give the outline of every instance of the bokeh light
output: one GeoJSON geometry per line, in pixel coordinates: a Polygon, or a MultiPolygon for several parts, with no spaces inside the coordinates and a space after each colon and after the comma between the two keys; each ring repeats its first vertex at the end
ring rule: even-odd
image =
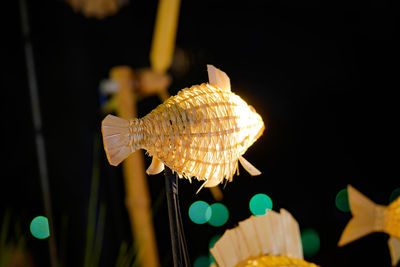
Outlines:
{"type": "Polygon", "coordinates": [[[338,209],[343,212],[349,212],[350,210],[349,202],[348,197],[348,192],[347,188],[340,190],[337,194],[335,200],[335,204],[338,209]]]}
{"type": "Polygon", "coordinates": [[[30,225],[30,230],[32,235],[37,238],[40,239],[44,239],[49,237],[50,235],[48,219],[46,217],[42,216],[36,216],[32,221],[30,225]]]}
{"type": "Polygon", "coordinates": [[[209,224],[213,226],[218,227],[224,225],[227,221],[229,217],[229,212],[227,208],[224,204],[220,203],[215,203],[211,205],[211,216],[208,221],[209,224]]]}
{"type": "Polygon", "coordinates": [[[303,253],[305,257],[309,257],[313,256],[319,251],[320,247],[320,239],[318,234],[317,231],[311,228],[308,228],[301,231],[301,237],[303,249],[303,253]]]}
{"type": "Polygon", "coordinates": [[[209,257],[205,255],[203,255],[198,257],[194,260],[193,267],[209,267],[209,257]]]}
{"type": "Polygon", "coordinates": [[[212,236],[209,242],[209,248],[210,250],[221,237],[223,235],[216,235],[212,236]]]}
{"type": "Polygon", "coordinates": [[[391,194],[390,197],[390,203],[397,199],[399,196],[400,198],[400,187],[395,189],[394,189],[391,194]]]}
{"type": "Polygon", "coordinates": [[[211,214],[211,207],[206,202],[202,201],[195,201],[189,208],[189,217],[194,223],[199,224],[203,224],[210,220],[211,214]]]}
{"type": "Polygon", "coordinates": [[[259,193],[253,196],[250,201],[249,204],[250,211],[255,215],[258,216],[267,214],[266,213],[267,209],[272,210],[273,204],[272,200],[271,199],[268,195],[259,193]]]}

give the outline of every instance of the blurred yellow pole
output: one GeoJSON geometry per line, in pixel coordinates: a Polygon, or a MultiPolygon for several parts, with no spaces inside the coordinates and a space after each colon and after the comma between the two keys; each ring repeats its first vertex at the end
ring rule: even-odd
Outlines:
{"type": "Polygon", "coordinates": [[[170,66],[172,62],[173,55],[175,48],[175,43],[180,4],[180,0],[159,0],[158,8],[152,42],[152,45],[150,53],[150,61],[152,69],[156,72],[161,73],[165,73],[170,66]]]}
{"type": "MultiPolygon", "coordinates": [[[[151,213],[150,197],[145,173],[143,152],[137,151],[132,154],[122,163],[123,173],[125,184],[126,196],[125,203],[130,218],[132,233],[137,244],[139,261],[141,266],[152,267],[156,267],[160,266],[151,213]]],[[[111,69],[110,74],[110,78],[118,83],[119,89],[116,95],[117,104],[117,115],[126,119],[137,118],[137,112],[135,96],[133,90],[133,82],[134,74],[131,68],[127,66],[119,66],[111,69]]]]}
{"type": "MultiPolygon", "coordinates": [[[[175,47],[176,36],[180,4],[180,0],[159,0],[157,15],[153,34],[152,45],[150,53],[150,61],[152,70],[158,73],[164,74],[171,65],[175,47]]],[[[222,192],[217,186],[210,188],[213,197],[218,201],[222,200],[223,196],[222,192]]],[[[166,88],[158,92],[160,98],[163,102],[170,97],[166,88]]]]}

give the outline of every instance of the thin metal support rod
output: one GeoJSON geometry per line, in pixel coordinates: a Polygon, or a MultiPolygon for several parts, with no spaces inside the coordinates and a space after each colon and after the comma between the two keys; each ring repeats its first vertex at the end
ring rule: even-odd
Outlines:
{"type": "Polygon", "coordinates": [[[53,228],[53,222],[51,202],[48,178],[48,173],[46,155],[44,138],[42,132],[42,124],[38,91],[32,46],[30,38],[30,33],[28,13],[26,0],[20,0],[19,2],[21,19],[22,35],[23,35],[26,63],[29,92],[30,92],[30,98],[33,124],[35,133],[35,140],[40,180],[41,188],[43,196],[45,216],[48,218],[50,230],[50,237],[48,238],[49,246],[50,262],[52,267],[57,267],[57,256],[56,241],[53,228]]]}
{"type": "Polygon", "coordinates": [[[190,265],[189,256],[186,244],[180,210],[178,191],[178,177],[166,166],[164,172],[166,184],[166,193],[168,209],[170,230],[171,237],[172,251],[174,267],[189,267],[190,265]]]}

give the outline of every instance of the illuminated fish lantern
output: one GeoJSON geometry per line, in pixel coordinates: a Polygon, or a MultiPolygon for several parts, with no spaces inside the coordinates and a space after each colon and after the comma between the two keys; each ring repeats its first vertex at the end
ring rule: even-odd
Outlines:
{"type": "Polygon", "coordinates": [[[211,187],[216,186],[225,179],[231,181],[240,161],[243,167],[252,175],[258,175],[262,173],[241,156],[262,134],[264,130],[264,124],[260,115],[240,97],[231,91],[229,77],[223,72],[213,66],[208,65],[209,82],[183,89],[176,95],[169,98],[144,117],[129,120],[110,115],[106,116],[102,123],[103,140],[106,153],[110,164],[116,166],[137,149],[145,149],[149,155],[153,157],[152,162],[146,172],[150,174],[160,173],[164,168],[164,164],[181,177],[190,178],[195,177],[201,181],[206,181],[202,186],[211,187]]]}
{"type": "Polygon", "coordinates": [[[303,259],[303,252],[299,226],[297,222],[288,211],[281,209],[280,213],[270,210],[264,215],[260,216],[253,216],[239,223],[238,227],[226,231],[210,250],[219,267],[249,267],[253,266],[268,267],[317,267],[317,265],[308,262],[303,259]]]}
{"type": "Polygon", "coordinates": [[[348,193],[350,206],[353,217],[346,226],[340,238],[338,245],[342,246],[373,232],[384,232],[390,235],[388,243],[392,260],[392,266],[396,265],[400,258],[400,196],[388,206],[384,206],[376,204],[362,194],[350,185],[348,185],[348,193]]]}

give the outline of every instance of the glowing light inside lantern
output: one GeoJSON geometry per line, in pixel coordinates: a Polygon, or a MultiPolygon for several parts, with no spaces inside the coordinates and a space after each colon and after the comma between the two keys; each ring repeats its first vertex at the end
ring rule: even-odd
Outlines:
{"type": "Polygon", "coordinates": [[[347,188],[340,190],[337,194],[335,200],[335,204],[338,209],[343,212],[349,212],[350,210],[350,208],[348,198],[348,193],[347,188]]]}
{"type": "Polygon", "coordinates": [[[267,209],[272,210],[273,204],[272,200],[271,199],[268,195],[259,193],[261,194],[257,194],[252,197],[249,204],[250,211],[256,216],[265,215],[267,211],[267,209]]]}
{"type": "Polygon", "coordinates": [[[32,235],[37,238],[40,239],[45,239],[49,237],[50,235],[48,219],[46,217],[42,216],[36,216],[32,221],[30,225],[30,230],[32,235]]]}
{"type": "Polygon", "coordinates": [[[400,187],[395,189],[394,189],[391,194],[390,197],[390,203],[397,199],[399,196],[400,198],[400,187]]]}
{"type": "Polygon", "coordinates": [[[209,267],[209,257],[204,255],[197,257],[194,262],[193,265],[193,267],[209,267]]]}
{"type": "Polygon", "coordinates": [[[210,218],[212,213],[211,207],[205,202],[203,201],[195,201],[189,208],[189,217],[194,223],[199,224],[203,224],[209,221],[210,218]]]}
{"type": "Polygon", "coordinates": [[[224,225],[227,221],[229,217],[229,212],[227,208],[224,204],[219,203],[215,203],[211,205],[211,216],[209,220],[208,221],[209,224],[215,227],[218,227],[224,225]]]}
{"type": "Polygon", "coordinates": [[[301,231],[301,237],[303,249],[303,252],[304,256],[309,257],[313,256],[319,251],[320,247],[320,239],[318,234],[315,230],[311,228],[308,228],[301,231]]]}

